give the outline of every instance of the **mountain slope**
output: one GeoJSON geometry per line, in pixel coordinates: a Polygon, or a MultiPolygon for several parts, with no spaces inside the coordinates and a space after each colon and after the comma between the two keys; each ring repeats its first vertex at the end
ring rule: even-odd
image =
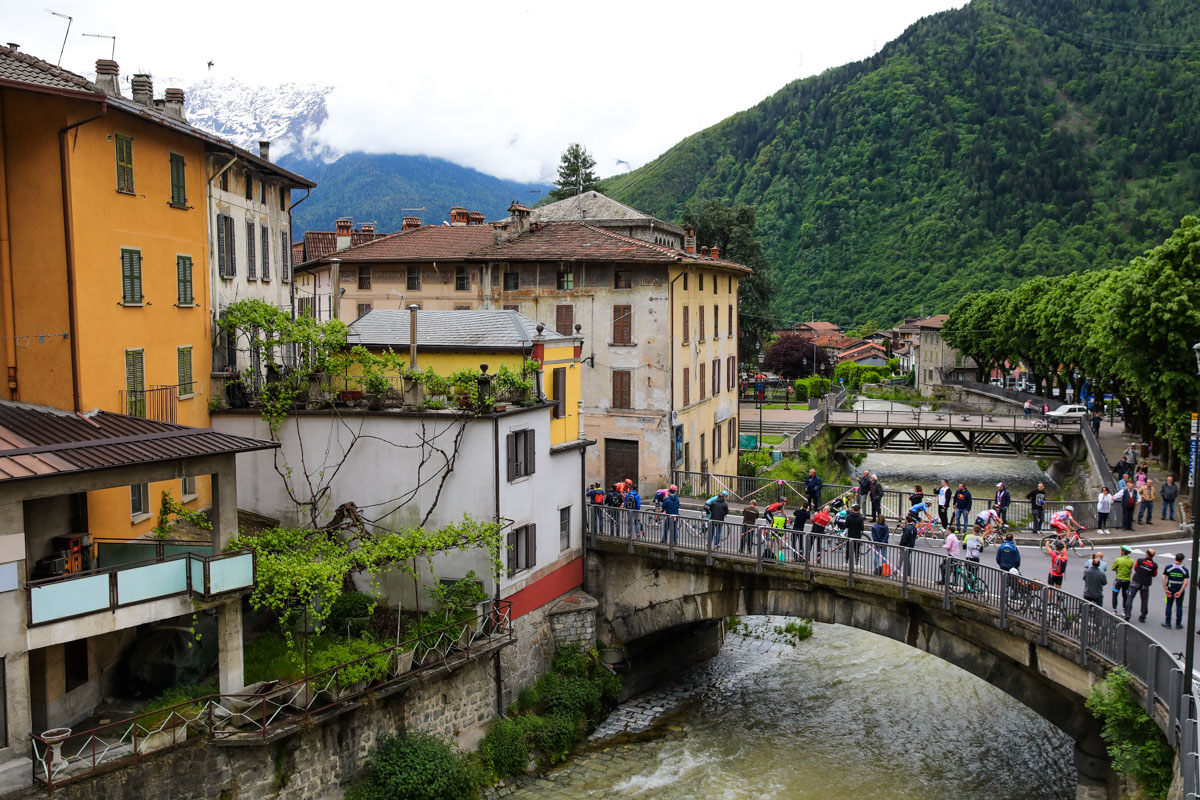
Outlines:
{"type": "Polygon", "coordinates": [[[258,141],[267,140],[272,142],[272,158],[277,159],[287,154],[306,158],[331,158],[334,154],[314,136],[328,116],[325,99],[331,88],[291,83],[269,87],[246,84],[231,78],[208,78],[187,88],[185,108],[190,123],[231,141],[253,152],[258,153],[258,141]]]}
{"type": "Polygon", "coordinates": [[[400,229],[403,216],[414,215],[431,224],[447,221],[449,208],[458,205],[481,212],[490,220],[506,216],[508,207],[514,200],[528,206],[550,187],[504,180],[441,159],[410,155],[350,153],[330,163],[286,157],[280,160],[280,164],[315,181],[318,185],[308,200],[296,207],[292,217],[296,235],[305,230],[331,230],[336,217],[349,216],[358,221],[375,221],[380,231],[392,232],[400,229]]]}
{"type": "Polygon", "coordinates": [[[776,265],[780,283],[777,310],[784,320],[815,313],[845,323],[889,323],[907,314],[946,312],[970,290],[1011,286],[1032,275],[1074,272],[1125,261],[1167,235],[1200,198],[1200,46],[1200,22],[1185,0],[977,0],[969,6],[921,20],[871,58],[787,86],[758,105],[690,137],[641,169],[607,180],[611,196],[668,219],[678,218],[686,202],[709,197],[754,204],[767,255],[776,265]]]}

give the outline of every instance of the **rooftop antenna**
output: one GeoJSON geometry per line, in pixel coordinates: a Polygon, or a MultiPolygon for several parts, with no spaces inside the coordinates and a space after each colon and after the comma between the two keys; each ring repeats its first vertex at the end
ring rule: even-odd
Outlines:
{"type": "Polygon", "coordinates": [[[116,35],[107,35],[83,33],[82,36],[94,38],[107,38],[112,40],[112,46],[110,56],[110,60],[115,60],[115,51],[116,35]]]}
{"type": "Polygon", "coordinates": [[[61,66],[61,61],[73,19],[73,17],[47,8],[45,11],[53,15],[67,20],[67,27],[65,32],[62,46],[60,49],[60,55],[56,66],[61,66]]]}

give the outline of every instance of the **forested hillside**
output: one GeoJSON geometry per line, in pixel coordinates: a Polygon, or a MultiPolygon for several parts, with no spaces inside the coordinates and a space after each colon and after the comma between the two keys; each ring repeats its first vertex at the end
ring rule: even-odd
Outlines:
{"type": "Polygon", "coordinates": [[[780,284],[775,310],[786,320],[815,313],[844,323],[890,323],[907,314],[948,312],[966,291],[1014,286],[1034,275],[1059,275],[1123,263],[1164,239],[1200,201],[1200,23],[1194,0],[977,0],[966,7],[920,20],[871,59],[790,84],[758,105],[688,138],[639,170],[605,181],[612,197],[668,219],[679,219],[688,201],[713,198],[756,205],[759,230],[780,284]]]}
{"type": "Polygon", "coordinates": [[[448,211],[452,206],[459,205],[481,212],[490,220],[507,216],[507,208],[513,200],[529,206],[551,187],[539,184],[525,184],[501,179],[437,158],[407,155],[350,153],[331,163],[284,157],[279,164],[318,182],[310,198],[294,210],[295,239],[307,230],[333,230],[334,219],[341,216],[351,216],[357,221],[375,221],[380,231],[392,232],[400,229],[403,215],[416,215],[429,225],[449,220],[448,211]],[[405,211],[425,207],[425,211],[405,211]]]}

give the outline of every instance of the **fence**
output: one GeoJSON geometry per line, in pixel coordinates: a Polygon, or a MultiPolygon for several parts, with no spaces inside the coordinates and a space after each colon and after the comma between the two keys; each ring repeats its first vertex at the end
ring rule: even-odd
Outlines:
{"type": "MultiPolygon", "coordinates": [[[[705,500],[723,489],[729,491],[733,502],[746,502],[754,498],[760,505],[787,497],[793,507],[808,496],[803,480],[786,480],[764,477],[733,476],[677,470],[672,473],[672,482],[677,485],[681,496],[705,500]]],[[[1041,524],[1036,530],[1043,529],[1053,513],[1071,505],[1074,519],[1086,528],[1095,529],[1097,521],[1095,500],[1046,501],[1041,524]]],[[[824,484],[816,497],[817,503],[823,505],[844,497],[847,504],[859,502],[864,512],[876,513],[870,498],[859,498],[857,485],[837,484],[824,484]]],[[[1004,517],[1010,529],[1035,531],[1032,501],[1013,498],[1004,517]]],[[[898,520],[911,508],[910,492],[885,489],[879,501],[879,512],[889,519],[898,520]]],[[[966,524],[972,524],[976,516],[994,505],[994,496],[972,497],[966,524]]],[[[932,514],[937,514],[937,493],[936,489],[923,494],[932,514]]],[[[954,524],[952,507],[948,511],[949,523],[954,524]]],[[[1119,516],[1114,507],[1114,518],[1119,516]]]]}
{"type": "Polygon", "coordinates": [[[1013,415],[945,410],[934,411],[912,408],[901,411],[895,410],[836,410],[829,415],[831,424],[862,426],[890,426],[964,430],[1037,432],[1035,431],[1074,433],[1076,428],[1084,427],[1084,421],[1072,418],[1066,419],[1034,417],[1027,418],[1022,414],[1013,415]]]}
{"type": "Polygon", "coordinates": [[[234,737],[269,740],[272,735],[311,716],[358,697],[422,677],[472,657],[472,651],[487,650],[513,642],[511,601],[488,601],[486,610],[471,619],[435,628],[418,637],[292,683],[266,682],[250,692],[212,695],[76,733],[66,728],[32,735],[34,780],[50,788],[88,777],[96,772],[139,761],[148,754],[183,744],[191,733],[219,740],[234,737]]]}
{"type": "Polygon", "coordinates": [[[120,406],[126,415],[136,417],[171,423],[176,423],[177,400],[182,388],[191,390],[191,386],[166,385],[154,387],[150,389],[120,390],[120,406]]]}
{"type": "Polygon", "coordinates": [[[587,537],[627,542],[631,554],[637,545],[663,551],[670,560],[680,551],[752,562],[759,573],[767,563],[795,570],[810,581],[814,573],[844,574],[851,589],[859,582],[898,587],[902,601],[917,593],[940,598],[944,610],[962,605],[994,611],[999,629],[1014,624],[1035,630],[1042,646],[1048,645],[1051,637],[1078,649],[1078,663],[1103,670],[1122,664],[1145,688],[1145,711],[1153,716],[1157,703],[1167,712],[1166,738],[1179,755],[1184,797],[1196,797],[1200,772],[1195,686],[1185,695],[1183,669],[1172,653],[1131,624],[1082,598],[989,566],[971,563],[929,550],[827,535],[671,516],[662,513],[602,508],[587,517],[587,537]]]}

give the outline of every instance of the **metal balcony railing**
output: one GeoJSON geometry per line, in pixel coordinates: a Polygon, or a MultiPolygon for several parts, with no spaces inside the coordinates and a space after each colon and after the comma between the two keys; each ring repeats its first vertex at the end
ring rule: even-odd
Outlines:
{"type": "MultiPolygon", "coordinates": [[[[172,423],[176,423],[177,401],[182,388],[176,385],[166,385],[138,390],[121,390],[120,395],[120,407],[125,415],[172,423]]],[[[193,391],[194,383],[183,387],[185,395],[193,391]]]]}

